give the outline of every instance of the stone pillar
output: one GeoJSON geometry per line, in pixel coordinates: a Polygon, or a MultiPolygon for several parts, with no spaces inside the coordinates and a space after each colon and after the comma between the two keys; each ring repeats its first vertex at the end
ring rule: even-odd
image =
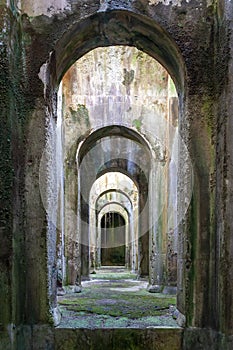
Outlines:
{"type": "Polygon", "coordinates": [[[96,213],[97,218],[96,219],[97,223],[97,227],[96,229],[97,233],[96,244],[96,264],[97,268],[100,268],[101,266],[101,218],[96,213]]]}
{"type": "Polygon", "coordinates": [[[149,281],[148,292],[161,292],[163,288],[164,284],[164,270],[163,237],[163,218],[161,208],[163,207],[164,185],[163,177],[158,170],[158,163],[152,160],[152,167],[150,175],[150,195],[149,199],[150,205],[150,268],[149,281]]]}
{"type": "Polygon", "coordinates": [[[89,256],[89,246],[81,244],[81,272],[82,280],[86,280],[89,279],[89,275],[90,271],[89,264],[90,257],[89,256]]]}
{"type": "Polygon", "coordinates": [[[89,268],[90,258],[90,249],[89,228],[89,204],[85,201],[83,197],[81,195],[81,232],[80,230],[81,238],[81,275],[83,280],[89,279],[90,267],[89,268]]]}
{"type": "Polygon", "coordinates": [[[186,324],[189,326],[200,327],[207,326],[215,328],[217,323],[216,314],[216,304],[212,302],[216,299],[216,286],[213,282],[215,278],[215,246],[216,242],[215,231],[215,215],[213,212],[215,206],[214,179],[211,169],[215,169],[215,142],[212,138],[214,134],[215,116],[214,117],[215,105],[215,97],[200,95],[200,85],[197,94],[189,95],[185,104],[186,110],[185,116],[181,116],[181,123],[180,132],[187,149],[180,143],[179,155],[178,200],[179,240],[178,266],[177,305],[178,309],[186,316],[186,324]],[[189,128],[185,127],[184,117],[188,119],[190,123],[189,128]],[[190,191],[192,195],[190,204],[186,213],[188,199],[190,196],[190,191]],[[194,174],[193,189],[190,180],[192,177],[192,169],[194,174]],[[200,118],[193,118],[193,114],[199,112],[200,118]]]}
{"type": "Polygon", "coordinates": [[[217,235],[218,243],[217,248],[218,260],[217,268],[219,278],[218,281],[219,315],[218,315],[220,331],[225,335],[224,349],[233,349],[233,283],[233,219],[232,215],[233,199],[233,140],[232,136],[233,130],[233,66],[233,3],[225,0],[225,11],[224,15],[226,29],[222,32],[223,38],[226,32],[229,36],[229,41],[226,42],[229,48],[230,52],[227,63],[228,63],[227,77],[223,80],[226,85],[226,91],[221,96],[218,106],[222,106],[219,111],[219,124],[217,140],[217,159],[218,163],[217,174],[217,211],[218,215],[217,220],[217,235]]]}
{"type": "MultiPolygon", "coordinates": [[[[94,204],[90,203],[90,223],[89,228],[90,246],[90,266],[91,272],[95,271],[97,266],[96,262],[97,256],[96,258],[97,239],[96,212],[95,206],[93,209],[93,205],[94,204]]],[[[96,207],[96,202],[95,205],[96,207]]]]}
{"type": "Polygon", "coordinates": [[[57,106],[57,119],[56,142],[56,146],[57,152],[56,156],[57,170],[57,183],[58,197],[57,220],[57,283],[58,293],[64,294],[63,286],[66,282],[66,275],[65,252],[65,229],[64,225],[65,219],[65,209],[64,205],[65,199],[64,176],[64,162],[63,149],[64,145],[63,132],[62,97],[62,84],[61,82],[57,96],[58,101],[57,106]]]}
{"type": "Polygon", "coordinates": [[[149,274],[149,232],[148,228],[149,212],[149,208],[148,204],[147,193],[143,190],[139,192],[139,274],[141,277],[148,276],[149,274]]]}
{"type": "Polygon", "coordinates": [[[179,139],[178,128],[178,101],[177,97],[169,97],[169,111],[167,127],[167,147],[169,154],[169,158],[167,166],[167,203],[166,208],[167,212],[166,239],[166,280],[165,284],[164,293],[172,294],[176,294],[177,288],[177,254],[178,244],[177,209],[177,179],[178,165],[177,152],[179,139]]]}
{"type": "Polygon", "coordinates": [[[130,233],[130,227],[131,217],[129,213],[128,215],[128,219],[129,220],[125,221],[125,267],[128,269],[130,269],[130,263],[131,249],[131,245],[129,241],[130,241],[131,234],[130,233]]]}
{"type": "Polygon", "coordinates": [[[25,258],[26,274],[28,277],[26,280],[26,302],[25,309],[26,319],[28,323],[45,323],[49,322],[48,316],[56,307],[56,282],[57,278],[56,261],[56,221],[57,197],[55,180],[56,176],[56,165],[53,160],[56,159],[56,147],[54,147],[55,137],[55,123],[52,116],[46,114],[44,106],[44,99],[38,100],[34,110],[30,116],[29,126],[27,130],[27,138],[28,145],[26,153],[27,165],[25,172],[25,258]],[[43,164],[41,167],[41,160],[43,164]]]}
{"type": "Polygon", "coordinates": [[[166,264],[166,281],[165,283],[166,285],[163,291],[164,293],[169,294],[176,294],[177,288],[177,255],[176,246],[175,242],[177,233],[177,228],[174,228],[167,233],[168,237],[167,238],[167,243],[166,264]]]}
{"type": "Polygon", "coordinates": [[[65,238],[65,245],[66,273],[66,284],[71,285],[80,284],[81,280],[81,274],[80,267],[81,269],[80,254],[80,224],[81,226],[80,220],[78,206],[80,199],[78,195],[78,188],[79,184],[78,179],[78,173],[76,169],[76,165],[74,159],[71,158],[71,161],[66,159],[64,164],[65,170],[65,216],[64,220],[65,238]]]}
{"type": "Polygon", "coordinates": [[[0,145],[1,155],[0,178],[0,240],[1,244],[0,255],[0,323],[1,341],[4,347],[4,337],[6,337],[6,345],[10,340],[6,327],[10,324],[21,321],[16,319],[23,317],[23,305],[22,301],[25,296],[24,286],[21,291],[21,296],[22,300],[19,300],[20,290],[20,285],[25,284],[24,263],[24,249],[23,245],[24,237],[22,209],[21,194],[20,193],[24,160],[21,153],[20,130],[20,126],[17,122],[17,118],[14,118],[15,112],[15,103],[10,99],[11,93],[11,83],[16,84],[14,77],[10,75],[11,63],[8,56],[10,43],[12,52],[14,43],[10,35],[10,28],[15,26],[13,21],[10,21],[9,10],[7,13],[7,3],[2,1],[0,5],[0,38],[1,42],[0,51],[0,64],[1,68],[0,79],[0,145]],[[14,321],[12,319],[12,312],[16,307],[20,310],[21,316],[17,315],[14,321]],[[13,279],[15,279],[14,284],[14,292],[16,296],[13,301],[12,270],[13,265],[14,269],[13,279]],[[13,235],[15,244],[13,248],[13,235]],[[13,152],[18,149],[18,154],[13,152]]]}
{"type": "MultiPolygon", "coordinates": [[[[136,253],[136,243],[138,239],[137,236],[137,231],[135,226],[134,213],[135,212],[132,212],[130,216],[129,228],[130,246],[130,261],[129,268],[130,268],[132,272],[136,272],[137,268],[137,267],[136,260],[137,262],[136,253]]],[[[133,208],[131,209],[133,210],[133,208]]]]}

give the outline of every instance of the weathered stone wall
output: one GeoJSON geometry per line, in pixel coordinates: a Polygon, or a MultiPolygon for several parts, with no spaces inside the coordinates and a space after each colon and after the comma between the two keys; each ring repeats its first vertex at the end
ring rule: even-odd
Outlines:
{"type": "Polygon", "coordinates": [[[44,115],[40,118],[45,105],[35,104],[37,86],[31,86],[30,66],[26,49],[27,36],[24,32],[21,19],[12,1],[9,7],[1,3],[1,115],[1,153],[2,157],[1,168],[1,251],[1,311],[0,315],[1,331],[1,346],[6,349],[14,346],[14,327],[23,323],[48,322],[49,316],[47,286],[46,231],[45,213],[40,199],[39,186],[39,165],[44,145],[44,115]],[[6,342],[3,341],[5,333],[6,342]]]}
{"type": "MultiPolygon", "coordinates": [[[[46,116],[44,94],[44,87],[38,76],[41,66],[50,61],[45,92],[52,105],[51,95],[65,72],[77,59],[94,47],[119,44],[134,45],[155,57],[165,65],[177,85],[181,106],[180,126],[182,135],[187,143],[193,162],[195,175],[194,194],[187,220],[183,224],[184,235],[182,240],[183,254],[179,262],[183,276],[183,292],[180,296],[180,304],[187,318],[187,326],[195,326],[201,329],[187,329],[183,345],[185,349],[205,348],[232,349],[231,338],[233,334],[232,317],[232,231],[232,144],[231,136],[232,114],[232,59],[229,54],[232,49],[232,1],[189,1],[177,2],[136,0],[132,1],[71,1],[65,11],[66,4],[58,4],[59,11],[51,16],[47,16],[47,9],[39,7],[38,2],[21,2],[22,14],[17,16],[17,8],[12,0],[9,7],[1,0],[1,29],[3,33],[1,40],[1,108],[1,177],[1,245],[5,244],[0,256],[1,280],[1,310],[5,310],[0,315],[1,331],[1,348],[11,348],[10,336],[17,334],[10,325],[14,323],[49,323],[49,309],[47,281],[47,221],[45,212],[39,198],[38,168],[45,143],[46,130],[44,124],[46,116]],[[219,334],[205,331],[205,327],[228,335],[228,341],[219,334]],[[25,187],[25,174],[28,178],[25,187]],[[7,326],[10,332],[8,337],[7,326]]],[[[17,349],[30,349],[33,342],[27,342],[27,337],[19,330],[17,349]]],[[[34,331],[34,347],[45,349],[47,345],[39,345],[43,339],[34,331]]],[[[54,344],[54,338],[50,333],[49,340],[45,337],[47,344],[54,344]]]]}
{"type": "Polygon", "coordinates": [[[233,257],[232,253],[233,245],[232,209],[233,191],[232,193],[233,170],[232,166],[233,162],[232,128],[233,94],[233,54],[233,2],[221,1],[219,11],[219,28],[217,33],[218,43],[217,49],[226,60],[226,64],[222,65],[222,70],[218,72],[218,83],[219,103],[216,107],[218,121],[217,125],[216,142],[216,207],[212,209],[218,213],[218,217],[216,221],[216,233],[217,237],[216,252],[216,257],[220,257],[217,261],[216,271],[218,294],[219,302],[217,311],[220,331],[228,336],[225,344],[226,348],[233,346],[233,321],[232,317],[233,307],[233,301],[232,284],[233,272],[232,268],[233,264],[233,257]]]}
{"type": "Polygon", "coordinates": [[[1,126],[0,145],[1,156],[0,177],[0,186],[1,190],[0,205],[0,238],[1,242],[0,265],[0,292],[2,296],[0,302],[0,307],[1,311],[0,318],[0,333],[2,336],[2,340],[4,344],[3,335],[7,325],[11,323],[12,297],[12,242],[13,220],[13,173],[12,164],[11,141],[11,134],[12,130],[11,123],[11,118],[9,115],[9,105],[11,101],[10,96],[10,73],[10,62],[8,54],[9,50],[11,16],[9,12],[2,2],[0,8],[0,44],[1,42],[0,51],[0,104],[1,108],[0,117],[1,126]]]}

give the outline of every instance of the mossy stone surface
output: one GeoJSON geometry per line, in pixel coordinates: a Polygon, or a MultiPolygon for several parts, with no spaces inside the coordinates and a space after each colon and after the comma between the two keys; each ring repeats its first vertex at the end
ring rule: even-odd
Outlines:
{"type": "Polygon", "coordinates": [[[135,278],[121,278],[132,275],[126,271],[118,274],[113,272],[97,273],[93,280],[83,283],[83,288],[82,293],[76,294],[67,294],[59,298],[60,309],[63,317],[59,328],[65,328],[69,327],[74,328],[125,328],[170,327],[177,327],[176,323],[169,311],[169,305],[176,305],[176,297],[157,293],[148,293],[146,289],[147,283],[145,280],[140,281],[135,279],[136,274],[132,276],[135,278]],[[111,277],[111,279],[96,279],[101,276],[104,277],[111,277]]]}

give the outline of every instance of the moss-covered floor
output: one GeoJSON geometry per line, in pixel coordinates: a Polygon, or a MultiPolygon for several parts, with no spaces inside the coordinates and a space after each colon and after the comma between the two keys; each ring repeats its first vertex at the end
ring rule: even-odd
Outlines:
{"type": "Polygon", "coordinates": [[[147,280],[137,280],[135,275],[123,269],[112,269],[106,268],[100,270],[95,274],[91,274],[91,280],[82,282],[83,287],[81,293],[68,293],[63,296],[58,297],[59,306],[62,314],[62,319],[59,328],[86,328],[90,329],[103,328],[131,328],[178,327],[176,322],[172,317],[169,308],[176,303],[176,297],[157,293],[150,293],[146,290],[147,284],[147,280]]]}

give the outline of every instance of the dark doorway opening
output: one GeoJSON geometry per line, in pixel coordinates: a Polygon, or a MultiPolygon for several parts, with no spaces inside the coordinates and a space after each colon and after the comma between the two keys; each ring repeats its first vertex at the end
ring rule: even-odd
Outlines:
{"type": "Polygon", "coordinates": [[[119,245],[120,243],[125,242],[125,221],[123,217],[118,213],[111,212],[104,214],[101,220],[101,266],[125,266],[125,249],[126,249],[125,245],[119,245]]]}

